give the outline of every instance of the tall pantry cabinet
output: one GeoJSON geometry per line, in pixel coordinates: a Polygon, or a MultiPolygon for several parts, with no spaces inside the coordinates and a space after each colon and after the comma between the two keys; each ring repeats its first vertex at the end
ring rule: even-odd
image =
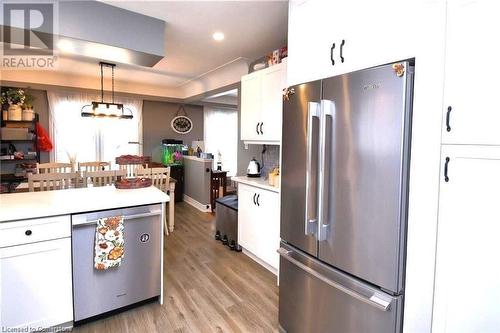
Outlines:
{"type": "Polygon", "coordinates": [[[493,41],[500,30],[500,2],[492,0],[454,0],[447,3],[447,34],[442,136],[438,231],[433,332],[492,332],[500,330],[500,267],[498,263],[500,223],[500,109],[498,105],[498,80],[500,69],[494,62],[500,55],[500,45],[493,41]]]}

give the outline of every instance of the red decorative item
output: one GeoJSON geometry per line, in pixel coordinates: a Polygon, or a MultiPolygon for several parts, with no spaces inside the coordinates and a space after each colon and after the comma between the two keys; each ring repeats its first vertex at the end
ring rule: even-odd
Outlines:
{"type": "Polygon", "coordinates": [[[53,144],[48,134],[44,128],[37,122],[36,124],[37,142],[38,149],[41,151],[48,152],[52,150],[53,148],[53,144]]]}
{"type": "Polygon", "coordinates": [[[122,179],[116,181],[115,184],[115,188],[120,189],[130,189],[143,188],[148,187],[152,185],[152,180],[148,178],[120,178],[122,179]]]}
{"type": "Polygon", "coordinates": [[[130,165],[134,164],[141,165],[147,164],[151,161],[151,157],[147,156],[127,155],[122,155],[120,156],[115,158],[116,164],[121,165],[130,165]]]}

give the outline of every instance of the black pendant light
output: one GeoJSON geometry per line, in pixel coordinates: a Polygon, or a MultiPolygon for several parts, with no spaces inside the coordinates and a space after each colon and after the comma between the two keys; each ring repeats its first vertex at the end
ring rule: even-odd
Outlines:
{"type": "Polygon", "coordinates": [[[83,106],[81,110],[81,116],[84,117],[110,118],[127,119],[132,119],[133,115],[131,109],[125,108],[123,104],[114,102],[114,69],[116,66],[116,64],[108,63],[104,62],[100,62],[101,80],[101,101],[92,101],[91,104],[83,106]],[[110,67],[112,72],[112,99],[111,103],[107,102],[104,102],[104,77],[103,68],[106,67],[110,67]],[[92,111],[88,110],[90,107],[92,111]],[[86,109],[89,111],[84,110],[86,109]]]}

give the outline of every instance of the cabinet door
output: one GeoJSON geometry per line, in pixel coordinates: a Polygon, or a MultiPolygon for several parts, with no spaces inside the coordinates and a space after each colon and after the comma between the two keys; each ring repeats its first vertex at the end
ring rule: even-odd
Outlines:
{"type": "Polygon", "coordinates": [[[435,290],[433,324],[433,332],[439,333],[498,332],[500,325],[500,266],[497,261],[500,250],[500,243],[498,239],[500,232],[500,212],[499,208],[500,188],[500,147],[482,146],[458,146],[444,146],[442,153],[442,166],[440,192],[435,290]],[[443,173],[446,168],[448,177],[447,182],[443,173]]]}
{"type": "Polygon", "coordinates": [[[264,261],[276,269],[279,267],[279,255],[277,251],[280,241],[279,231],[280,223],[280,211],[279,194],[277,193],[265,190],[257,190],[258,200],[258,204],[260,223],[259,221],[260,227],[259,237],[260,243],[257,255],[264,261]]]}
{"type": "Polygon", "coordinates": [[[322,0],[299,0],[297,1],[290,1],[289,5],[288,34],[288,63],[287,86],[294,85],[336,75],[342,73],[342,64],[339,60],[338,55],[340,44],[344,30],[342,29],[343,25],[344,15],[339,7],[347,1],[333,0],[326,1],[322,0]],[[331,56],[330,58],[331,49],[333,43],[336,43],[332,53],[336,65],[332,65],[331,56]]]}
{"type": "Polygon", "coordinates": [[[496,62],[500,57],[500,47],[497,41],[497,33],[500,29],[500,21],[498,17],[500,10],[500,2],[493,0],[448,0],[447,19],[446,62],[445,79],[445,94],[443,110],[443,142],[447,143],[480,144],[500,145],[500,112],[497,101],[498,89],[498,78],[500,74],[500,68],[496,62]]]}
{"type": "Polygon", "coordinates": [[[262,76],[262,111],[261,115],[262,131],[261,139],[267,141],[275,141],[279,142],[281,140],[282,108],[283,97],[282,93],[286,83],[286,63],[280,63],[282,64],[275,65],[263,71],[262,76]]]}
{"type": "MultiPolygon", "coordinates": [[[[375,1],[353,0],[348,1],[338,0],[309,0],[307,1],[291,1],[289,9],[289,55],[288,86],[333,76],[362,69],[416,57],[421,50],[432,52],[430,40],[445,31],[442,27],[445,17],[438,17],[446,0],[413,1],[409,0],[385,0],[375,1]],[[332,43],[336,43],[333,52],[333,65],[330,57],[332,43]]],[[[435,59],[439,62],[439,50],[435,50],[435,59]]]]}
{"type": "MultiPolygon", "coordinates": [[[[343,52],[346,70],[348,72],[399,61],[415,57],[417,50],[420,44],[419,39],[424,39],[427,31],[423,28],[422,17],[433,17],[429,13],[436,9],[436,2],[404,0],[382,0],[376,1],[353,0],[344,2],[342,10],[348,16],[354,18],[346,22],[346,31],[342,37],[345,41],[343,52]]],[[[432,21],[428,20],[425,24],[433,28],[432,21]]],[[[434,29],[431,33],[440,33],[434,29]]]]}
{"type": "Polygon", "coordinates": [[[0,326],[12,328],[47,328],[55,325],[59,325],[73,320],[72,280],[71,263],[71,238],[62,239],[9,247],[0,249],[0,326]]]}
{"type": "Polygon", "coordinates": [[[259,227],[258,224],[260,220],[258,216],[259,212],[257,205],[253,202],[256,194],[252,187],[241,184],[240,183],[238,186],[238,242],[241,246],[250,251],[253,252],[258,248],[258,231],[259,227]]]}
{"type": "Polygon", "coordinates": [[[259,140],[261,137],[257,129],[258,124],[261,120],[262,88],[261,87],[261,73],[255,71],[254,73],[246,75],[242,77],[241,86],[241,140],[248,141],[255,140],[259,140]]]}

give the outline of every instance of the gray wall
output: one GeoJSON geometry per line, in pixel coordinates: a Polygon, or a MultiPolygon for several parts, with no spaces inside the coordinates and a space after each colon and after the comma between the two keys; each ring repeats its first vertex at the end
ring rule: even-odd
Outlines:
{"type": "Polygon", "coordinates": [[[191,145],[192,141],[199,140],[203,140],[203,107],[194,105],[185,105],[184,107],[189,117],[193,122],[193,128],[191,132],[187,134],[179,134],[173,131],[170,124],[176,113],[179,108],[179,104],[175,103],[152,101],[143,101],[143,155],[155,157],[155,153],[161,145],[162,139],[174,139],[183,140],[184,143],[191,145]]]}

